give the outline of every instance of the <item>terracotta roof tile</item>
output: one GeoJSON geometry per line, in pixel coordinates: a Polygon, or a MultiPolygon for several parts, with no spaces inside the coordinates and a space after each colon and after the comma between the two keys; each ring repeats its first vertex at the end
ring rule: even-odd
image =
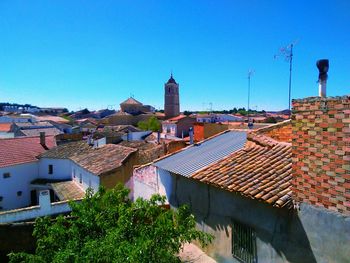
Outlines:
{"type": "MultiPolygon", "coordinates": [[[[40,137],[18,137],[20,138],[2,139],[0,141],[0,167],[5,167],[25,163],[37,161],[37,156],[45,152],[46,150],[40,143],[40,137]]],[[[55,147],[56,143],[55,138],[52,136],[46,136],[46,146],[49,148],[55,147]]]]}
{"type": "Polygon", "coordinates": [[[79,165],[90,172],[96,175],[101,175],[105,173],[120,167],[123,163],[132,153],[137,151],[137,149],[111,144],[107,144],[97,148],[93,148],[90,150],[74,156],[70,158],[79,165]]]}
{"type": "Polygon", "coordinates": [[[293,206],[291,195],[292,164],[291,159],[292,155],[291,148],[291,144],[277,142],[265,136],[254,136],[251,134],[247,139],[255,141],[246,145],[246,147],[207,167],[195,173],[190,177],[202,182],[216,186],[232,192],[238,192],[243,195],[251,198],[266,202],[276,207],[286,207],[290,208],[293,206]]]}
{"type": "Polygon", "coordinates": [[[73,181],[65,181],[63,182],[51,183],[51,186],[55,193],[61,201],[67,200],[71,200],[80,199],[84,198],[85,194],[84,190],[80,187],[73,181]]]}
{"type": "Polygon", "coordinates": [[[90,150],[91,146],[88,145],[86,141],[77,141],[73,142],[65,143],[51,149],[40,155],[40,158],[48,158],[67,159],[75,155],[77,155],[85,152],[90,150]]]}
{"type": "Polygon", "coordinates": [[[12,123],[0,123],[0,132],[8,132],[12,129],[11,128],[12,123]]]}

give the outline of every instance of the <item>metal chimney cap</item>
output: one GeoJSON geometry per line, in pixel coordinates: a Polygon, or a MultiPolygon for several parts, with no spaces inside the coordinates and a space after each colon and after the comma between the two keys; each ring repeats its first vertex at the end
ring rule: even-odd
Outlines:
{"type": "Polygon", "coordinates": [[[321,59],[317,61],[316,64],[317,67],[320,73],[327,73],[329,68],[329,60],[327,59],[321,59]]]}

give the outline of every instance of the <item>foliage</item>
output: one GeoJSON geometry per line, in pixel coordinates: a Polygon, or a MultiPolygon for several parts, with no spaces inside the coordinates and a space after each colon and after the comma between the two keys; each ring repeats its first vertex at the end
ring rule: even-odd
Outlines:
{"type": "Polygon", "coordinates": [[[54,221],[47,217],[37,219],[33,234],[37,240],[37,246],[35,254],[13,253],[9,255],[11,263],[24,262],[142,262],[179,262],[177,256],[182,244],[194,240],[198,240],[204,245],[211,241],[211,236],[195,229],[195,219],[190,213],[188,207],[183,206],[174,211],[164,208],[165,198],[155,194],[150,200],[137,199],[133,204],[128,198],[129,190],[120,185],[115,188],[106,192],[102,187],[95,195],[89,190],[84,200],[80,203],[71,203],[72,211],[70,218],[60,216],[54,221]]]}
{"type": "Polygon", "coordinates": [[[143,130],[147,131],[151,131],[156,132],[160,130],[161,125],[157,118],[155,116],[151,116],[147,121],[139,121],[138,123],[138,127],[143,130]]]}
{"type": "Polygon", "coordinates": [[[277,123],[277,122],[276,118],[272,117],[270,117],[266,118],[266,121],[264,122],[269,123],[277,123]]]}

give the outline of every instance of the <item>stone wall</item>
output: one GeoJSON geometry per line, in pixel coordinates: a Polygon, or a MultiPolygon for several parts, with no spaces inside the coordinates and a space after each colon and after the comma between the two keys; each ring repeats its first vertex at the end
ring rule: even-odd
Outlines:
{"type": "Polygon", "coordinates": [[[327,98],[313,97],[297,100],[293,100],[292,132],[293,172],[293,189],[295,196],[296,202],[304,202],[348,215],[350,215],[350,96],[344,96],[342,97],[331,97],[327,98]]]}

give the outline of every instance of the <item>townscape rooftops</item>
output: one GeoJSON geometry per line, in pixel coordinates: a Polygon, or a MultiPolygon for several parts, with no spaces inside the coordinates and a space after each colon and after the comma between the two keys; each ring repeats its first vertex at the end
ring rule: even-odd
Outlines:
{"type": "Polygon", "coordinates": [[[108,172],[120,167],[123,163],[132,153],[137,151],[137,149],[111,144],[107,144],[97,148],[91,148],[91,150],[80,153],[82,154],[72,156],[71,159],[76,163],[85,169],[92,173],[96,175],[101,175],[108,172]]]}
{"type": "Polygon", "coordinates": [[[119,104],[128,104],[139,105],[143,105],[143,104],[132,97],[129,97],[129,98],[121,103],[119,104]]]}
{"type": "MultiPolygon", "coordinates": [[[[0,140],[0,168],[15,165],[37,161],[37,156],[45,152],[46,150],[40,143],[40,137],[17,137],[19,138],[3,139],[0,140]]],[[[50,149],[56,145],[55,138],[52,136],[46,136],[46,147],[50,149]]]]}
{"type": "Polygon", "coordinates": [[[197,144],[192,145],[181,150],[160,160],[155,162],[154,165],[162,169],[184,176],[189,177],[201,169],[221,159],[238,150],[243,148],[247,140],[247,133],[240,131],[226,131],[197,144]]]}
{"type": "Polygon", "coordinates": [[[64,159],[68,159],[73,156],[90,150],[91,146],[88,145],[86,141],[77,141],[73,142],[65,143],[51,149],[40,155],[41,158],[47,158],[64,159]]]}
{"type": "Polygon", "coordinates": [[[84,199],[85,194],[84,190],[80,187],[73,181],[64,181],[62,182],[58,182],[52,183],[50,184],[53,190],[58,197],[61,201],[68,200],[84,199]]]}
{"type": "Polygon", "coordinates": [[[291,156],[292,158],[291,144],[278,142],[266,136],[249,134],[249,142],[246,147],[237,151],[193,174],[191,178],[207,184],[210,184],[228,191],[237,192],[243,195],[251,198],[266,202],[276,207],[286,207],[290,208],[293,206],[291,185],[292,175],[292,167],[291,156]]]}
{"type": "Polygon", "coordinates": [[[60,130],[54,127],[50,128],[46,128],[32,129],[26,129],[19,131],[25,135],[23,136],[39,136],[41,132],[45,132],[46,135],[51,136],[55,136],[62,133],[60,130]]]}

